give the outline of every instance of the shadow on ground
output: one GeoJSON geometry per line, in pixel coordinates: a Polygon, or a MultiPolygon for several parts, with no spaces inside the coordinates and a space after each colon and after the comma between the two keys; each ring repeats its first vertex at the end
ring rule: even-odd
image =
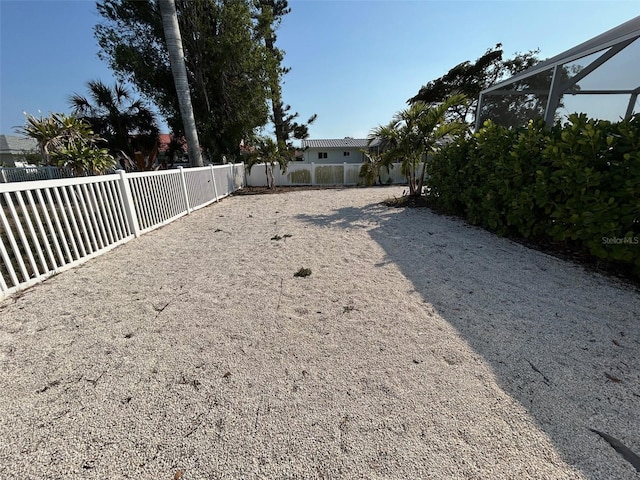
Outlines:
{"type": "Polygon", "coordinates": [[[427,209],[393,209],[374,203],[363,208],[345,207],[320,216],[298,215],[299,219],[314,225],[348,228],[369,224],[369,234],[385,251],[387,262],[393,262],[411,282],[424,301],[433,305],[438,312],[491,367],[501,388],[525,407],[540,429],[545,432],[566,461],[582,471],[586,478],[601,478],[603,460],[613,468],[609,473],[615,477],[619,473],[634,478],[635,468],[589,428],[596,429],[619,439],[634,452],[640,452],[640,370],[637,365],[640,354],[640,296],[636,290],[613,279],[584,271],[581,267],[536,251],[468,225],[458,219],[437,215],[427,209]]]}

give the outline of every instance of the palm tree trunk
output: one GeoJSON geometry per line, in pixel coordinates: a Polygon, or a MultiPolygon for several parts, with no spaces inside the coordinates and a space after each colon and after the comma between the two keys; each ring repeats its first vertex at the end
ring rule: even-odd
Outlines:
{"type": "Polygon", "coordinates": [[[174,0],[159,0],[159,4],[168,51],[182,119],[186,138],[191,167],[203,166],[203,161],[200,149],[191,100],[187,74],[186,70],[182,43],[174,0]]]}
{"type": "Polygon", "coordinates": [[[410,196],[414,196],[416,195],[416,191],[417,175],[418,166],[415,165],[414,160],[412,157],[410,167],[409,166],[410,171],[409,186],[410,193],[409,194],[410,196]]]}
{"type": "Polygon", "coordinates": [[[427,162],[428,158],[428,154],[423,154],[425,155],[421,168],[421,173],[418,179],[417,190],[416,196],[421,196],[423,188],[425,175],[426,171],[427,162]]]}
{"type": "Polygon", "coordinates": [[[277,143],[286,143],[289,139],[289,135],[285,128],[285,122],[284,118],[285,114],[284,107],[282,100],[282,91],[280,83],[281,77],[279,54],[278,50],[275,45],[275,39],[273,23],[277,21],[273,0],[260,0],[258,6],[261,18],[268,19],[268,24],[264,26],[262,33],[267,54],[270,58],[267,74],[269,83],[270,95],[272,106],[274,129],[277,143]]]}

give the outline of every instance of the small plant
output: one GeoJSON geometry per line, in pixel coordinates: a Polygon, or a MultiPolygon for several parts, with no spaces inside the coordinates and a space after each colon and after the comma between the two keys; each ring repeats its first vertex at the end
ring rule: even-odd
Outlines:
{"type": "Polygon", "coordinates": [[[293,152],[283,141],[276,141],[269,137],[257,137],[255,140],[254,151],[246,158],[246,163],[249,173],[254,165],[259,164],[264,164],[265,174],[267,181],[267,186],[270,190],[275,188],[274,166],[278,166],[282,174],[286,173],[288,163],[293,157],[293,152]]]}
{"type": "Polygon", "coordinates": [[[77,175],[88,174],[102,174],[108,169],[114,166],[115,160],[106,150],[97,146],[105,140],[94,133],[90,124],[84,119],[59,113],[53,113],[48,117],[39,118],[26,114],[26,125],[16,130],[20,134],[35,139],[38,143],[42,163],[46,165],[55,165],[61,168],[72,168],[77,175]]]}
{"type": "Polygon", "coordinates": [[[387,166],[387,173],[389,169],[388,164],[385,164],[380,154],[371,152],[367,150],[361,149],[360,151],[366,156],[366,162],[362,164],[359,175],[359,177],[363,179],[363,183],[367,186],[372,186],[376,184],[382,184],[380,173],[382,166],[387,166]]]}
{"type": "Polygon", "coordinates": [[[350,312],[356,309],[355,308],[355,307],[351,305],[348,305],[343,307],[343,314],[349,313],[350,312]]]}
{"type": "Polygon", "coordinates": [[[294,277],[307,277],[311,275],[311,269],[302,267],[294,274],[294,277]]]}
{"type": "MultiPolygon", "coordinates": [[[[381,152],[378,157],[380,165],[388,165],[393,161],[401,161],[400,171],[406,178],[409,188],[409,196],[421,196],[424,184],[427,164],[430,158],[440,150],[441,143],[445,140],[449,141],[464,135],[468,127],[465,123],[458,121],[449,121],[449,110],[464,107],[467,103],[466,97],[461,94],[453,94],[436,105],[430,104],[420,101],[411,104],[408,108],[396,113],[390,123],[384,126],[379,126],[372,130],[369,136],[369,146],[375,140],[381,152]]],[[[361,172],[364,178],[370,180],[376,177],[379,171],[375,171],[377,160],[372,164],[367,165],[361,172]]]]}

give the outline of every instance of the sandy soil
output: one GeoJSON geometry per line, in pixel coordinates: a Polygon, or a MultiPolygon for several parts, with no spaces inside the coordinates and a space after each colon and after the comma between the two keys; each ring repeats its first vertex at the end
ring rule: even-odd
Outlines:
{"type": "Polygon", "coordinates": [[[402,188],[389,187],[230,197],[0,303],[0,478],[33,479],[84,478],[111,479],[318,478],[397,479],[456,478],[639,479],[634,467],[589,428],[611,434],[635,452],[640,452],[640,295],[633,288],[424,209],[390,209],[379,204],[385,197],[401,194],[402,188]],[[312,269],[309,278],[293,277],[301,267],[312,269]]]}

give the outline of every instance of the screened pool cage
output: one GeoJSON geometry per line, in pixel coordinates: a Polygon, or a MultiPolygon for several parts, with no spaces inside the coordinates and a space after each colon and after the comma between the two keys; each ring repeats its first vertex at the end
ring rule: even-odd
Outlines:
{"type": "Polygon", "coordinates": [[[550,125],[556,122],[564,123],[571,113],[584,113],[589,117],[616,122],[640,112],[638,97],[640,90],[640,15],[600,35],[482,91],[479,100],[476,130],[488,119],[502,126],[520,126],[526,124],[528,120],[541,117],[550,125]]]}

